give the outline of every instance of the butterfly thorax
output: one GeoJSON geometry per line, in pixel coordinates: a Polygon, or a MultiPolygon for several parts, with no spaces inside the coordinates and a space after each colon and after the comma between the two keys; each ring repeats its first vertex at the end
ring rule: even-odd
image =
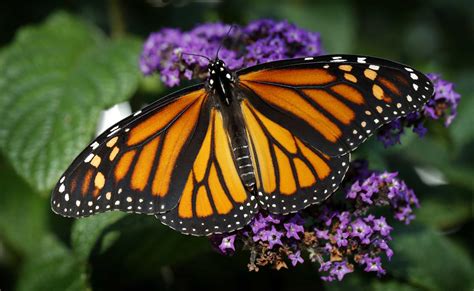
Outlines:
{"type": "Polygon", "coordinates": [[[245,186],[252,192],[255,184],[254,167],[252,163],[250,149],[246,129],[239,102],[238,91],[232,89],[235,85],[236,80],[233,73],[227,68],[222,60],[217,59],[209,64],[209,70],[208,89],[213,97],[215,105],[223,116],[224,122],[228,133],[236,167],[245,186]]]}
{"type": "Polygon", "coordinates": [[[219,59],[215,60],[210,62],[209,67],[208,65],[209,77],[208,82],[209,90],[213,91],[218,97],[220,97],[223,104],[229,106],[232,102],[231,88],[234,87],[235,79],[234,74],[228,69],[223,61],[219,59]]]}

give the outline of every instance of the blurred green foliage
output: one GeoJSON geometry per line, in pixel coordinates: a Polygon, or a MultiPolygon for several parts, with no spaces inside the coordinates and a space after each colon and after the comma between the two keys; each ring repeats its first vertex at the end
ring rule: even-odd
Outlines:
{"type": "Polygon", "coordinates": [[[472,49],[474,33],[474,21],[471,1],[335,1],[220,1],[174,1],[162,7],[159,0],[137,1],[3,1],[0,5],[0,210],[0,290],[161,290],[214,289],[291,290],[301,288],[340,290],[473,290],[472,250],[474,171],[474,94],[472,49]],[[93,136],[99,112],[118,102],[129,100],[135,109],[165,94],[166,90],[155,81],[139,77],[137,62],[142,40],[151,32],[164,27],[190,28],[198,23],[217,20],[238,23],[265,17],[289,20],[307,29],[320,32],[326,52],[355,53],[381,56],[410,64],[426,72],[440,72],[445,79],[455,82],[462,97],[458,117],[448,130],[438,123],[429,124],[430,132],[424,140],[408,133],[400,145],[388,150],[372,139],[356,152],[356,156],[368,158],[373,167],[398,171],[419,196],[422,207],[416,211],[417,219],[412,226],[396,225],[392,244],[395,254],[391,262],[384,262],[389,274],[382,278],[360,272],[346,276],[343,282],[321,283],[315,266],[308,263],[286,271],[263,270],[257,274],[246,271],[247,253],[225,258],[213,251],[207,239],[183,236],[163,226],[154,217],[109,213],[74,221],[53,215],[49,207],[49,192],[62,172],[93,136]],[[438,169],[446,179],[447,185],[433,186],[425,185],[415,172],[414,167],[438,169]]]}
{"type": "Polygon", "coordinates": [[[140,48],[139,40],[128,38],[113,40],[106,39],[99,30],[64,13],[57,13],[50,17],[45,23],[38,27],[26,27],[19,30],[12,44],[5,48],[0,56],[0,65],[3,74],[0,83],[0,113],[2,117],[2,130],[0,134],[0,145],[16,170],[26,181],[39,191],[47,191],[52,187],[63,170],[63,166],[71,161],[77,153],[90,138],[90,133],[95,129],[98,116],[102,109],[129,98],[136,89],[139,75],[135,60],[140,48]]]}

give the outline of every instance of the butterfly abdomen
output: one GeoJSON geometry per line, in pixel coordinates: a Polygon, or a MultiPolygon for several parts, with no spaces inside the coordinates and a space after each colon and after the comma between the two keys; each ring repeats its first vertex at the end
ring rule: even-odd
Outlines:
{"type": "Polygon", "coordinates": [[[234,138],[233,150],[237,168],[240,176],[244,184],[249,190],[253,190],[255,183],[255,178],[253,165],[250,156],[250,150],[246,138],[241,136],[234,138]]]}
{"type": "Polygon", "coordinates": [[[255,183],[255,178],[254,169],[251,157],[248,139],[242,114],[238,102],[233,102],[228,106],[222,106],[221,109],[223,113],[232,149],[234,161],[240,178],[245,186],[249,191],[253,191],[255,183]]]}
{"type": "Polygon", "coordinates": [[[239,99],[235,92],[228,91],[230,93],[218,92],[214,101],[218,106],[220,112],[222,113],[230,142],[235,165],[242,182],[248,191],[252,192],[255,184],[255,172],[251,157],[249,143],[247,137],[247,133],[240,106],[239,99]],[[227,104],[224,100],[233,100],[227,104]]]}

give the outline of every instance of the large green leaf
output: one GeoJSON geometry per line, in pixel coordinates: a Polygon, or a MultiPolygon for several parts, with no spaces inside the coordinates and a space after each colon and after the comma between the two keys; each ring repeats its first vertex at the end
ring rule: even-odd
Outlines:
{"type": "Polygon", "coordinates": [[[22,291],[36,290],[65,291],[86,290],[90,288],[87,285],[87,277],[84,271],[84,267],[77,260],[69,250],[56,239],[51,236],[45,236],[38,242],[38,251],[36,255],[28,258],[23,266],[19,275],[19,279],[17,283],[17,290],[22,291]]]}
{"type": "Polygon", "coordinates": [[[56,13],[43,24],[37,27],[27,27],[19,30],[12,44],[0,54],[0,115],[2,119],[0,126],[0,147],[17,172],[36,189],[43,191],[51,188],[66,167],[92,137],[100,110],[115,103],[128,99],[135,90],[139,79],[137,64],[140,43],[133,39],[107,40],[96,29],[65,13],[56,13]]]}
{"type": "Polygon", "coordinates": [[[429,290],[472,290],[472,264],[469,258],[469,255],[451,241],[443,234],[431,229],[413,225],[405,228],[404,231],[394,233],[392,243],[394,250],[394,255],[391,263],[387,264],[386,266],[392,274],[401,279],[406,280],[416,286],[421,286],[429,290]]]}
{"type": "Polygon", "coordinates": [[[120,212],[108,212],[85,218],[80,219],[75,222],[72,229],[71,239],[74,251],[81,260],[87,261],[91,251],[96,244],[102,236],[104,230],[126,215],[126,213],[120,212]]]}
{"type": "MultiPolygon", "coordinates": [[[[405,282],[397,282],[396,280],[384,281],[373,279],[371,285],[371,290],[378,291],[411,291],[420,290],[419,288],[410,285],[405,282]]],[[[361,290],[366,290],[362,286],[361,290]]]]}
{"type": "Polygon", "coordinates": [[[461,149],[470,142],[474,141],[474,132],[472,128],[474,112],[474,95],[473,93],[474,85],[472,84],[472,80],[474,76],[474,72],[462,72],[462,77],[459,78],[459,82],[460,83],[456,82],[456,90],[460,89],[459,92],[462,96],[458,108],[458,114],[456,118],[453,122],[450,128],[457,150],[461,149]]]}
{"type": "MultiPolygon", "coordinates": [[[[403,159],[411,161],[414,165],[421,166],[426,166],[433,167],[442,172],[446,178],[449,184],[453,184],[462,187],[474,192],[474,184],[472,181],[472,177],[474,174],[474,170],[471,165],[460,165],[460,161],[453,156],[454,154],[453,150],[446,145],[437,141],[435,138],[426,137],[422,139],[413,140],[403,146],[403,159]]],[[[390,149],[391,154],[396,154],[395,149],[390,149]]]]}
{"type": "Polygon", "coordinates": [[[121,212],[109,212],[77,220],[72,227],[71,241],[76,257],[83,262],[98,261],[99,263],[92,264],[92,268],[89,272],[101,272],[111,264],[115,266],[113,272],[119,277],[125,274],[130,277],[140,278],[149,276],[153,277],[160,268],[167,265],[173,265],[191,258],[196,255],[210,251],[210,244],[207,238],[198,238],[183,235],[161,224],[156,218],[142,215],[127,215],[121,212]]]}
{"type": "Polygon", "coordinates": [[[46,231],[47,213],[49,210],[49,204],[45,199],[40,197],[19,177],[14,172],[11,167],[6,164],[4,159],[0,158],[0,240],[7,244],[12,249],[22,254],[34,254],[37,250],[37,243],[46,231]]]}
{"type": "MultiPolygon", "coordinates": [[[[152,279],[157,280],[161,268],[168,266],[176,266],[188,261],[201,254],[208,254],[212,252],[208,238],[188,236],[179,233],[160,223],[155,217],[142,215],[128,215],[111,225],[102,232],[102,236],[98,237],[96,246],[92,251],[91,261],[92,263],[92,277],[96,274],[102,274],[105,272],[117,278],[119,284],[128,284],[134,280],[152,279]],[[114,239],[114,244],[104,247],[111,233],[114,239]],[[109,268],[110,264],[114,266],[113,270],[109,268]]],[[[107,283],[107,278],[96,278],[96,280],[105,280],[107,283]]]]}
{"type": "Polygon", "coordinates": [[[410,285],[409,286],[408,282],[400,282],[392,278],[383,277],[381,278],[376,277],[373,273],[363,274],[359,270],[359,272],[351,274],[346,275],[342,281],[336,281],[325,283],[325,290],[332,291],[343,291],[350,290],[357,291],[361,290],[370,291],[414,291],[420,289],[410,285]]]}
{"type": "Polygon", "coordinates": [[[453,227],[455,228],[472,218],[472,199],[469,198],[470,193],[457,187],[447,186],[439,186],[434,188],[423,196],[424,197],[421,201],[421,206],[416,212],[417,221],[429,225],[433,226],[438,229],[448,230],[453,227]]]}

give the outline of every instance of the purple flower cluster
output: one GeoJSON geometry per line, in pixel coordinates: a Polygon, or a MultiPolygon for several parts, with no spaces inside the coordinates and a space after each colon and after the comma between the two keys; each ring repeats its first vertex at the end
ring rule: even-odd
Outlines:
{"type": "Polygon", "coordinates": [[[422,111],[409,114],[405,117],[396,120],[382,127],[377,134],[378,139],[387,147],[400,143],[401,135],[405,132],[405,128],[410,128],[422,138],[427,133],[427,129],[424,125],[424,122],[428,119],[437,120],[441,118],[445,119],[444,126],[449,126],[457,115],[457,107],[460,101],[461,95],[454,90],[454,84],[442,79],[440,75],[431,73],[426,76],[433,82],[435,91],[433,96],[424,107],[422,111]]]}
{"type": "Polygon", "coordinates": [[[327,281],[342,280],[345,275],[352,272],[358,266],[367,272],[374,272],[379,276],[385,274],[382,264],[382,258],[392,259],[393,252],[387,243],[392,240],[390,235],[392,229],[385,216],[373,216],[372,211],[380,207],[388,207],[394,214],[394,218],[407,224],[414,218],[413,207],[419,207],[417,198],[412,190],[408,188],[404,182],[397,177],[397,173],[377,172],[369,171],[366,163],[355,161],[351,166],[351,172],[348,177],[344,202],[340,203],[330,200],[323,206],[311,207],[298,213],[284,216],[261,212],[254,219],[247,227],[228,236],[219,237],[214,243],[224,253],[235,250],[234,241],[241,241],[243,248],[251,251],[249,270],[258,271],[259,267],[270,266],[277,269],[288,268],[289,264],[294,266],[305,261],[319,263],[319,269],[322,279],[327,281]]]}
{"type": "Polygon", "coordinates": [[[227,253],[231,250],[235,250],[234,243],[236,236],[244,242],[244,248],[250,248],[255,255],[255,259],[249,264],[249,269],[254,270],[258,270],[258,266],[272,265],[275,269],[288,268],[287,264],[285,260],[290,262],[292,266],[305,261],[301,256],[301,250],[298,246],[298,242],[303,241],[305,236],[305,230],[302,224],[306,221],[298,214],[285,216],[281,215],[276,215],[262,212],[257,215],[252,222],[246,228],[231,235],[222,237],[217,241],[214,242],[222,253],[227,253]]]}
{"type": "Polygon", "coordinates": [[[354,211],[342,210],[338,208],[326,206],[322,209],[320,214],[316,220],[319,227],[315,229],[316,236],[319,247],[313,248],[313,254],[319,250],[319,255],[314,257],[312,261],[318,261],[320,265],[319,271],[323,274],[321,277],[324,281],[342,280],[345,274],[353,272],[355,265],[365,266],[365,271],[370,272],[375,272],[379,275],[385,274],[385,270],[381,267],[381,255],[385,254],[388,259],[392,258],[393,252],[386,243],[391,240],[390,234],[392,227],[387,224],[385,217],[381,216],[377,218],[371,214],[365,215],[358,211],[354,211]]]}
{"type": "Polygon", "coordinates": [[[208,62],[205,58],[183,54],[184,53],[200,54],[210,58],[215,57],[220,45],[219,56],[227,65],[230,69],[234,70],[260,63],[288,58],[319,55],[322,51],[319,33],[309,32],[285,21],[257,20],[244,27],[235,27],[230,31],[231,26],[220,23],[202,24],[187,32],[176,29],[167,28],[151,34],[146,41],[140,59],[140,69],[146,76],[158,72],[164,84],[171,87],[178,85],[183,79],[203,79],[207,77],[207,66],[208,62]]]}
{"type": "Polygon", "coordinates": [[[443,80],[439,74],[430,73],[428,76],[434,85],[435,92],[434,97],[430,100],[428,102],[424,108],[424,115],[432,119],[436,120],[441,118],[445,118],[445,126],[449,126],[457,115],[457,107],[460,101],[461,95],[454,90],[454,84],[445,80],[443,80]]]}
{"type": "Polygon", "coordinates": [[[347,199],[355,200],[358,211],[366,211],[371,205],[379,206],[390,205],[395,214],[394,215],[395,219],[405,222],[407,224],[414,219],[413,206],[419,207],[419,203],[417,198],[412,189],[408,188],[404,181],[397,178],[397,173],[391,173],[385,172],[380,174],[374,173],[369,177],[362,181],[356,181],[350,188],[346,196],[347,199]]]}

